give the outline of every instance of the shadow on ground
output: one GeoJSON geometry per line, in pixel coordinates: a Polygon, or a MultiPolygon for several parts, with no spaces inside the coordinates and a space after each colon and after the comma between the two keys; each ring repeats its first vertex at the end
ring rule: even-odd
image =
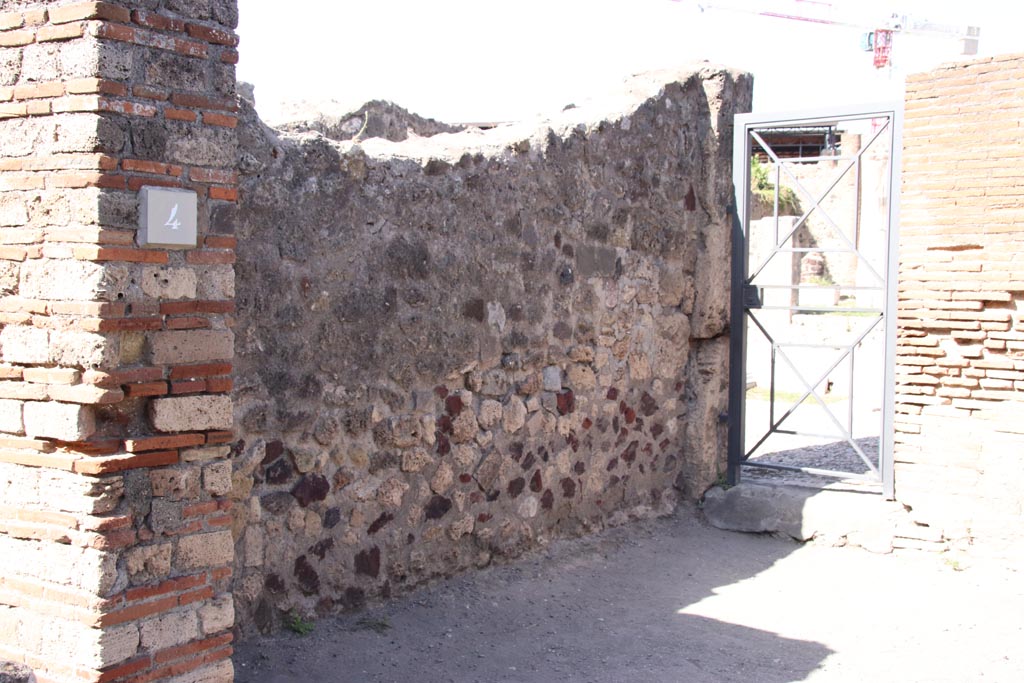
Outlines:
{"type": "Polygon", "coordinates": [[[788,540],[720,531],[703,525],[692,510],[681,510],[675,517],[617,528],[589,538],[556,542],[545,550],[515,562],[444,581],[364,611],[318,622],[310,635],[282,634],[240,644],[235,655],[237,683],[434,681],[467,682],[519,681],[526,682],[577,681],[599,682],[656,681],[717,682],[728,681],[785,682],[805,680],[833,651],[821,643],[798,639],[689,612],[723,587],[739,584],[767,570],[800,546],[788,540]]]}

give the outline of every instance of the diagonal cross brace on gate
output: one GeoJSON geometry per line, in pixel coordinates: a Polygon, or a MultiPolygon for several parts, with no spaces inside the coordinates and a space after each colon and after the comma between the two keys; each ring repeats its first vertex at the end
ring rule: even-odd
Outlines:
{"type": "MultiPolygon", "coordinates": [[[[840,423],[826,402],[816,390],[839,365],[848,357],[852,358],[856,348],[876,326],[882,317],[876,318],[857,338],[853,343],[843,346],[796,344],[783,344],[774,340],[753,314],[748,312],[750,318],[772,344],[772,363],[774,367],[776,353],[781,357],[801,381],[805,388],[804,392],[778,421],[774,417],[775,400],[770,403],[770,427],[754,446],[746,450],[744,460],[748,459],[774,433],[800,434],[802,432],[781,430],[781,426],[808,397],[813,397],[839,431],[838,436],[844,438],[877,479],[880,475],[877,464],[872,462],[852,437],[852,409],[845,427],[840,423]],[[843,352],[818,378],[814,383],[808,382],[797,366],[783,349],[787,347],[792,348],[842,348],[843,352]]],[[[857,478],[862,477],[849,473],[831,471],[838,476],[857,478]]],[[[767,463],[759,466],[792,469],[786,466],[767,463]]],[[[808,434],[810,436],[833,436],[835,435],[808,434]]],[[[819,468],[815,468],[819,473],[825,471],[819,468]]],[[[771,393],[774,400],[774,385],[771,393]]]]}
{"type": "MultiPolygon", "coordinates": [[[[817,211],[831,226],[836,233],[846,244],[846,249],[838,250],[851,253],[859,253],[858,249],[821,206],[821,202],[833,191],[851,169],[859,165],[862,156],[889,126],[889,121],[879,128],[871,140],[858,151],[856,155],[848,160],[848,164],[836,177],[830,186],[816,198],[791,171],[757,132],[752,130],[750,135],[766,153],[779,170],[785,170],[789,179],[812,203],[812,207],[806,211],[780,241],[778,237],[778,201],[775,202],[776,242],[775,247],[754,273],[750,275],[749,280],[755,279],[778,252],[791,251],[783,248],[782,244],[789,240],[806,221],[813,212],[817,211]]],[[[880,284],[884,284],[885,278],[872,268],[869,261],[865,263],[880,284]]],[[[776,177],[776,196],[781,180],[778,171],[776,177]]],[[[833,157],[814,157],[814,159],[823,159],[838,160],[833,157]]]]}

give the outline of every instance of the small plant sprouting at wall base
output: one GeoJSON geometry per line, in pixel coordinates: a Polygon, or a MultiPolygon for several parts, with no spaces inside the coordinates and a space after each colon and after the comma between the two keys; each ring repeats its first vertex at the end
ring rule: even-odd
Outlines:
{"type": "Polygon", "coordinates": [[[285,622],[285,627],[297,634],[302,636],[307,635],[314,630],[315,624],[311,621],[304,618],[293,609],[286,615],[285,622]]]}

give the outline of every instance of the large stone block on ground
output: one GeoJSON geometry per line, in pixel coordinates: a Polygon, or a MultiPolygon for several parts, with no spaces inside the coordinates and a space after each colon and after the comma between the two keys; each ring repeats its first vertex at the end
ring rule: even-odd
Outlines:
{"type": "Polygon", "coordinates": [[[891,552],[897,525],[906,518],[906,513],[898,503],[883,501],[874,496],[856,492],[816,489],[793,486],[742,483],[731,488],[713,487],[705,493],[702,510],[707,521],[716,528],[740,532],[785,535],[799,541],[818,539],[835,542],[841,539],[874,552],[891,552]]]}

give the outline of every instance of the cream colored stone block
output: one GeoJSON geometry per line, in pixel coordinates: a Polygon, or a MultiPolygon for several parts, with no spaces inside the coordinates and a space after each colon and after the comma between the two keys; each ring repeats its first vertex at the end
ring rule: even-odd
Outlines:
{"type": "Polygon", "coordinates": [[[594,371],[589,366],[577,364],[569,367],[567,373],[570,388],[577,392],[594,389],[596,386],[596,377],[594,371]]]}
{"type": "Polygon", "coordinates": [[[481,428],[488,431],[501,422],[503,413],[503,409],[501,403],[495,400],[487,399],[482,402],[479,410],[478,421],[481,428]]]}
{"type": "Polygon", "coordinates": [[[166,679],[164,683],[233,683],[234,679],[234,672],[233,665],[230,659],[225,659],[193,671],[170,679],[166,679]]]}
{"type": "Polygon", "coordinates": [[[195,431],[212,429],[219,430],[230,430],[233,424],[232,401],[229,396],[214,395],[210,396],[192,396],[155,399],[151,404],[151,418],[154,428],[163,432],[195,431]]]}
{"type": "Polygon", "coordinates": [[[197,612],[189,610],[164,614],[141,622],[139,627],[141,647],[153,651],[157,651],[170,647],[186,643],[197,638],[199,634],[197,612]]]}
{"type": "Polygon", "coordinates": [[[503,409],[503,414],[502,425],[505,432],[511,434],[516,432],[524,426],[527,413],[526,406],[520,398],[513,396],[509,400],[505,405],[503,409]]]}
{"type": "Polygon", "coordinates": [[[433,477],[429,480],[431,489],[434,493],[441,494],[445,493],[450,488],[454,481],[454,473],[450,465],[446,462],[442,461],[438,466],[433,477]]]}
{"type": "Polygon", "coordinates": [[[199,609],[200,628],[203,635],[210,635],[231,628],[234,624],[234,605],[232,595],[229,593],[218,596],[199,609]]]}
{"type": "Polygon", "coordinates": [[[12,434],[20,434],[24,432],[23,411],[23,402],[15,400],[0,400],[0,431],[12,434]]]}
{"type": "Polygon", "coordinates": [[[106,267],[102,264],[88,261],[39,259],[26,261],[21,268],[19,294],[25,298],[53,300],[92,300],[103,288],[106,267]]]}
{"type": "Polygon", "coordinates": [[[153,495],[157,497],[168,497],[173,500],[192,499],[198,497],[200,489],[200,481],[201,471],[197,465],[190,467],[182,467],[155,469],[150,471],[150,477],[153,495]]]}
{"type": "Polygon", "coordinates": [[[425,448],[415,448],[414,449],[403,451],[402,454],[401,471],[408,473],[413,473],[418,472],[429,465],[433,462],[433,458],[425,448]]]}
{"type": "Polygon", "coordinates": [[[50,334],[49,347],[49,361],[64,367],[105,367],[114,365],[121,360],[119,355],[120,343],[114,340],[109,340],[101,334],[63,330],[56,330],[50,334]]]}
{"type": "Polygon", "coordinates": [[[173,546],[169,542],[158,545],[146,546],[133,548],[125,553],[126,566],[129,576],[135,584],[140,584],[155,580],[166,578],[170,572],[173,546]]]}
{"type": "Polygon", "coordinates": [[[230,461],[222,461],[204,467],[202,472],[203,482],[203,488],[210,494],[214,496],[222,496],[230,493],[232,486],[232,465],[230,461]]]}
{"type": "Polygon", "coordinates": [[[408,484],[398,478],[391,478],[381,483],[376,492],[376,497],[379,503],[388,508],[392,508],[396,509],[401,507],[403,497],[409,488],[408,484]]]}
{"type": "Polygon", "coordinates": [[[3,360],[8,363],[29,364],[38,364],[47,363],[50,357],[49,346],[49,335],[48,330],[18,325],[7,325],[0,333],[0,344],[2,348],[3,360]]]}
{"type": "Polygon", "coordinates": [[[75,660],[77,664],[90,665],[97,669],[105,668],[122,662],[133,657],[137,652],[140,641],[140,632],[137,624],[126,625],[99,630],[81,626],[88,641],[96,638],[95,646],[89,648],[89,654],[75,660]]]}
{"type": "Polygon", "coordinates": [[[234,269],[230,264],[220,266],[212,266],[200,269],[198,285],[198,295],[205,300],[220,300],[231,299],[235,297],[235,276],[234,269]]]}
{"type": "Polygon", "coordinates": [[[141,279],[141,287],[144,294],[149,297],[167,300],[194,299],[197,294],[197,276],[195,270],[190,268],[148,267],[143,269],[141,279]]]}
{"type": "Polygon", "coordinates": [[[91,407],[82,405],[53,402],[33,402],[24,403],[24,417],[25,431],[28,436],[53,438],[63,441],[83,441],[95,432],[96,426],[94,414],[91,407]]]}
{"type": "Polygon", "coordinates": [[[180,539],[174,558],[174,567],[178,570],[188,570],[221,566],[230,564],[234,558],[234,545],[231,531],[220,531],[211,533],[197,534],[180,539]]]}
{"type": "Polygon", "coordinates": [[[183,462],[206,462],[226,458],[230,455],[230,447],[226,446],[214,446],[212,447],[206,447],[186,449],[181,451],[181,457],[183,462]]]}
{"type": "Polygon", "coordinates": [[[150,335],[151,362],[156,365],[168,365],[232,359],[234,354],[234,338],[231,330],[177,330],[171,331],[156,332],[150,335]]]}
{"type": "Polygon", "coordinates": [[[263,565],[264,559],[265,536],[261,528],[255,525],[250,527],[245,531],[244,554],[244,563],[246,567],[255,567],[263,565]]]}

